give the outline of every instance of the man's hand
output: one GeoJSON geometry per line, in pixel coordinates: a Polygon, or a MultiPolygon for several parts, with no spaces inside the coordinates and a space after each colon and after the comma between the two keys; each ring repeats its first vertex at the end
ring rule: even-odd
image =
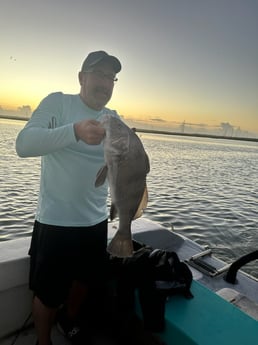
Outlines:
{"type": "Polygon", "coordinates": [[[81,140],[88,144],[92,145],[96,145],[100,144],[103,139],[105,135],[105,130],[98,121],[91,119],[93,120],[83,120],[74,124],[74,130],[77,140],[81,140]]]}

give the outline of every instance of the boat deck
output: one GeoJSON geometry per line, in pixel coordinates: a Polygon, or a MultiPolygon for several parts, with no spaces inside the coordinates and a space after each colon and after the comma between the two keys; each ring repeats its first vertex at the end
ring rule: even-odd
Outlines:
{"type": "MultiPolygon", "coordinates": [[[[172,345],[226,345],[230,344],[239,345],[252,345],[256,343],[258,338],[258,325],[257,321],[223,299],[221,297],[197,282],[193,282],[191,290],[195,298],[189,300],[180,295],[169,298],[166,304],[165,318],[166,322],[165,331],[158,336],[144,330],[140,322],[131,325],[123,335],[123,340],[119,342],[112,335],[108,337],[100,332],[93,333],[92,345],[159,345],[163,344],[172,345]]],[[[0,340],[0,345],[35,345],[36,339],[34,329],[31,327],[17,335],[0,340]]],[[[70,344],[55,327],[52,333],[52,340],[54,345],[68,345],[70,344]]]]}
{"type": "MultiPolygon", "coordinates": [[[[211,276],[201,268],[189,266],[192,272],[194,279],[191,290],[195,296],[191,301],[174,295],[166,304],[166,331],[162,334],[158,335],[145,331],[140,323],[134,325],[124,337],[124,341],[117,341],[115,337],[97,331],[93,335],[92,345],[159,345],[163,344],[172,345],[210,345],[215,344],[226,345],[230,344],[253,345],[258,338],[258,306],[257,281],[243,272],[239,271],[236,285],[225,282],[222,274],[211,276]],[[230,342],[234,336],[234,342],[230,342]],[[225,299],[233,303],[228,303],[225,299]],[[207,334],[211,338],[206,338],[207,334]]],[[[3,268],[0,272],[0,280],[3,291],[1,306],[0,330],[6,330],[10,319],[9,305],[15,305],[11,317],[16,326],[22,324],[30,311],[31,295],[28,295],[27,278],[28,273],[27,242],[18,240],[13,245],[10,243],[8,251],[3,243],[0,252],[0,260],[3,268]],[[14,279],[19,280],[21,295],[17,295],[17,283],[14,279]],[[6,320],[2,317],[5,313],[9,316],[6,320]],[[25,312],[19,315],[19,308],[25,312]],[[26,308],[21,305],[26,302],[26,308]],[[12,260],[6,258],[10,258],[11,252],[12,260]]],[[[160,226],[142,218],[133,222],[133,233],[136,240],[152,247],[176,252],[181,260],[189,263],[192,257],[204,253],[201,257],[203,266],[212,267],[219,271],[224,267],[225,263],[215,258],[203,247],[160,226]]],[[[35,329],[31,326],[22,331],[11,334],[6,338],[0,337],[0,345],[35,345],[36,339],[35,329]]],[[[69,341],[54,327],[52,335],[53,345],[70,345],[69,341]]],[[[109,224],[109,237],[113,236],[117,229],[115,224],[109,224]]]]}
{"type": "MultiPolygon", "coordinates": [[[[136,326],[130,329],[130,333],[128,333],[128,336],[124,335],[125,338],[119,342],[116,338],[114,334],[114,336],[99,332],[92,335],[90,345],[165,345],[165,344],[158,335],[149,332],[143,329],[143,328],[139,323],[136,326]]],[[[34,327],[33,328],[32,323],[30,326],[9,336],[5,338],[0,339],[0,345],[36,345],[37,339],[34,327]]],[[[53,345],[71,345],[71,342],[66,338],[61,333],[55,325],[52,332],[52,341],[53,345]]],[[[88,345],[88,343],[85,339],[85,345],[88,345]]]]}

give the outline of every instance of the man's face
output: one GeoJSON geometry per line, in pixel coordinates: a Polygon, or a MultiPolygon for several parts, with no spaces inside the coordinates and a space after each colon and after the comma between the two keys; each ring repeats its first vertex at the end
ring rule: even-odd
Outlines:
{"type": "Polygon", "coordinates": [[[114,85],[114,81],[116,77],[114,70],[111,64],[107,63],[100,62],[93,67],[89,70],[84,72],[79,72],[79,77],[81,88],[80,95],[84,103],[91,108],[95,110],[101,110],[108,102],[111,98],[113,90],[114,85]]]}

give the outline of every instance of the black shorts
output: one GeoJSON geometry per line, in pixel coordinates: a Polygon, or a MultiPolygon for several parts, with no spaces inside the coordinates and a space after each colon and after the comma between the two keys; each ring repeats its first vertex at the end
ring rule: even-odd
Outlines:
{"type": "Polygon", "coordinates": [[[107,260],[108,256],[106,251],[107,241],[107,220],[90,227],[65,227],[46,225],[35,221],[29,253],[30,257],[30,269],[29,284],[30,288],[43,304],[49,307],[56,308],[64,302],[69,292],[72,282],[76,280],[86,284],[101,281],[105,278],[107,260]]]}

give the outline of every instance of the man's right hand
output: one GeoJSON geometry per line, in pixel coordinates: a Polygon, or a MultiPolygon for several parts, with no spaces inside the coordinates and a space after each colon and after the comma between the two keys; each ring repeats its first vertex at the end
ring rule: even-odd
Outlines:
{"type": "Polygon", "coordinates": [[[103,139],[105,135],[105,130],[102,126],[100,122],[99,122],[95,120],[91,119],[89,120],[83,120],[74,124],[74,132],[76,137],[78,141],[81,140],[90,145],[96,145],[100,144],[103,139]]]}

